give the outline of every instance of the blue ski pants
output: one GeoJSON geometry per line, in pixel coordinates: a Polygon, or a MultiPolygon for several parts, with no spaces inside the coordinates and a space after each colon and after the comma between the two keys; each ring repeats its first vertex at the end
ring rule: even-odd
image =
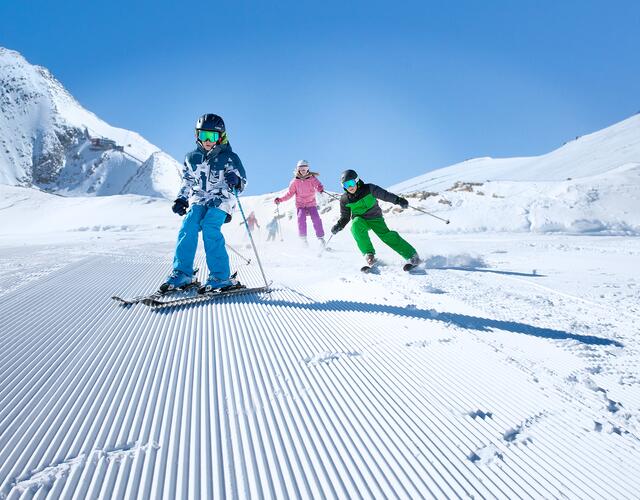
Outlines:
{"type": "Polygon", "coordinates": [[[173,269],[178,270],[190,276],[193,274],[193,266],[198,244],[198,236],[201,229],[202,233],[209,275],[221,280],[227,280],[230,275],[229,257],[225,245],[225,241],[221,228],[228,214],[218,208],[194,204],[185,216],[179,232],[173,264],[173,269]]]}

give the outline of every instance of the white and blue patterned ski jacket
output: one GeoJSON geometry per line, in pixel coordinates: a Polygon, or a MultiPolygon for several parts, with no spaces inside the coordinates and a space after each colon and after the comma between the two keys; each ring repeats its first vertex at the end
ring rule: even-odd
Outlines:
{"type": "Polygon", "coordinates": [[[230,144],[226,143],[217,146],[208,152],[199,143],[197,149],[186,155],[182,175],[182,185],[177,197],[185,199],[191,198],[191,204],[199,204],[217,207],[230,214],[235,210],[236,200],[225,179],[225,174],[232,171],[241,178],[241,185],[238,189],[239,193],[244,189],[246,182],[246,173],[238,155],[233,152],[230,144]]]}

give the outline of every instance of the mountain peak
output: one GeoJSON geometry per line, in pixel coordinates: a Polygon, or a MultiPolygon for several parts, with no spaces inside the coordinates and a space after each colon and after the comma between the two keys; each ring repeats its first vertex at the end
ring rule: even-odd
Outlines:
{"type": "MultiPolygon", "coordinates": [[[[0,184],[33,186],[50,191],[71,195],[105,195],[126,193],[125,187],[148,158],[159,149],[134,132],[111,126],[83,107],[46,68],[31,64],[18,52],[0,46],[0,84],[4,91],[1,98],[2,110],[0,117],[0,184]]],[[[149,178],[163,178],[164,185],[150,188],[147,194],[154,196],[171,191],[167,184],[174,184],[173,191],[177,191],[179,183],[179,164],[168,157],[164,161],[154,164],[167,171],[149,178]]]]}

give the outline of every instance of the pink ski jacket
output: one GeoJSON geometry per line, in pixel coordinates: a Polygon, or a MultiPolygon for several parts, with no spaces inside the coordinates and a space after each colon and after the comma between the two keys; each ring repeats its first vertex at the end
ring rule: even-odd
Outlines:
{"type": "Polygon", "coordinates": [[[297,177],[292,180],[287,193],[279,199],[282,202],[289,200],[292,196],[296,195],[296,208],[309,207],[316,207],[317,205],[315,194],[317,192],[323,192],[324,188],[322,184],[317,178],[318,173],[309,173],[305,178],[297,177]]]}

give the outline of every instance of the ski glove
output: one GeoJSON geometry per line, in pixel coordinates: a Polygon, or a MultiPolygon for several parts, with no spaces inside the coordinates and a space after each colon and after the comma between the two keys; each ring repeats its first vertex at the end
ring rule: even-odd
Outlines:
{"type": "Polygon", "coordinates": [[[335,235],[343,229],[339,224],[335,224],[331,229],[331,232],[334,236],[335,235]]]}
{"type": "Polygon", "coordinates": [[[241,179],[235,172],[231,171],[225,174],[225,179],[230,188],[234,189],[238,189],[241,185],[241,179]]]}
{"type": "Polygon", "coordinates": [[[186,199],[182,198],[177,198],[174,202],[172,209],[173,212],[183,217],[186,213],[189,205],[189,203],[186,199]]]}
{"type": "Polygon", "coordinates": [[[401,208],[406,209],[409,207],[409,203],[405,198],[399,197],[397,203],[401,208]]]}
{"type": "Polygon", "coordinates": [[[274,203],[276,204],[280,204],[282,200],[279,198],[275,198],[274,203]]]}

